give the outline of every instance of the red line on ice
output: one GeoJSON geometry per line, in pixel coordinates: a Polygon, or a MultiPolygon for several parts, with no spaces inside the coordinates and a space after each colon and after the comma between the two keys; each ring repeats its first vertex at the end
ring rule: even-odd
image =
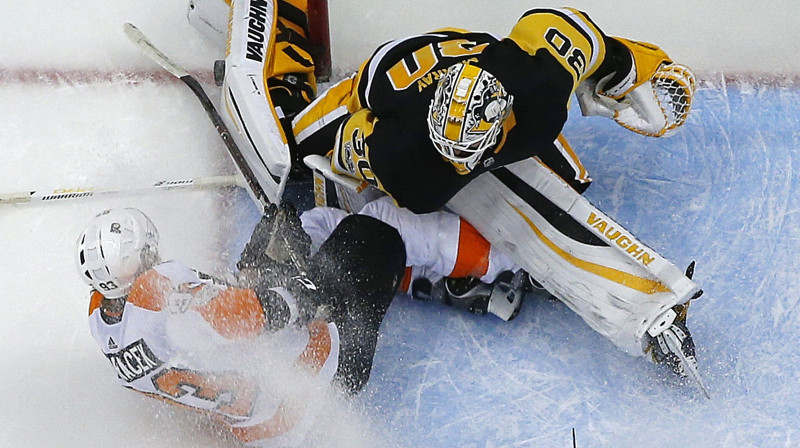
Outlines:
{"type": "MultiPolygon", "coordinates": [[[[61,84],[129,83],[131,84],[146,83],[166,84],[179,83],[179,80],[164,70],[120,70],[98,69],[46,69],[24,68],[0,68],[0,84],[19,84],[38,85],[61,84]]],[[[213,76],[210,70],[196,70],[189,72],[201,83],[213,83],[213,76]]]]}

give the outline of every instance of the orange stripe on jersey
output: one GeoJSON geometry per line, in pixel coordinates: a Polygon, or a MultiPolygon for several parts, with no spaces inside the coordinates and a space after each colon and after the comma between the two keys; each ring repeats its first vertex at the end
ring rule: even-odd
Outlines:
{"type": "Polygon", "coordinates": [[[332,342],[329,328],[327,324],[324,320],[316,320],[308,324],[307,328],[309,333],[309,341],[305,349],[298,358],[297,363],[308,366],[315,372],[319,372],[322,368],[330,355],[332,348],[332,342]]]}
{"type": "Polygon", "coordinates": [[[154,311],[161,311],[166,303],[166,299],[172,290],[172,284],[168,278],[159,274],[156,270],[152,269],[142,274],[135,280],[128,298],[128,302],[138,307],[154,311]]]}
{"type": "Polygon", "coordinates": [[[104,297],[102,294],[95,290],[91,292],[90,298],[89,315],[91,315],[100,305],[104,297]]]}
{"type": "Polygon", "coordinates": [[[212,327],[221,335],[230,339],[247,339],[255,337],[262,331],[266,323],[264,311],[253,289],[244,289],[231,287],[220,292],[206,304],[195,308],[212,327]]]}
{"type": "Polygon", "coordinates": [[[413,269],[410,265],[405,268],[404,276],[398,289],[398,291],[403,292],[409,292],[411,282],[412,278],[412,273],[413,269]]]}
{"type": "Polygon", "coordinates": [[[477,277],[483,276],[487,272],[489,263],[489,256],[491,244],[470,224],[461,218],[457,257],[455,266],[449,276],[456,277],[472,276],[477,277]]]}
{"type": "Polygon", "coordinates": [[[268,420],[256,425],[245,427],[231,427],[230,430],[237,439],[245,443],[247,443],[276,437],[291,430],[299,419],[300,414],[297,410],[292,411],[286,406],[282,404],[274,415],[268,420]]]}

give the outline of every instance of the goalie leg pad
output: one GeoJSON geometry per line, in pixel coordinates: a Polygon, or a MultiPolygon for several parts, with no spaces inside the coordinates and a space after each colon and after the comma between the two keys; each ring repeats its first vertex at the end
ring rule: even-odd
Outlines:
{"type": "MultiPolygon", "coordinates": [[[[225,74],[222,89],[223,119],[231,130],[235,141],[241,149],[246,162],[254,172],[260,185],[271,203],[279,202],[293,165],[289,139],[282,125],[315,93],[313,74],[313,63],[303,50],[291,51],[299,48],[294,41],[303,40],[302,35],[291,29],[286,18],[281,17],[281,27],[274,0],[235,0],[232,5],[230,40],[230,50],[225,62],[225,74]],[[291,38],[287,33],[298,37],[291,38]],[[284,33],[278,33],[279,27],[284,33]]],[[[284,8],[296,8],[292,5],[281,3],[284,8]]]]}
{"type": "Polygon", "coordinates": [[[588,224],[581,223],[564,212],[570,209],[563,203],[577,204],[583,198],[568,187],[558,190],[551,181],[555,176],[533,158],[485,174],[472,181],[447,204],[449,208],[469,221],[492,243],[506,249],[514,260],[547,290],[579,315],[595,330],[610,340],[619,348],[634,356],[641,356],[649,341],[648,329],[674,305],[688,300],[697,288],[689,279],[664,282],[653,272],[673,272],[660,265],[663,260],[648,248],[638,246],[614,247],[608,243],[608,238],[615,237],[617,242],[629,232],[609,219],[596,217],[595,225],[603,227],[604,239],[587,230],[588,224]],[[548,196],[567,195],[556,200],[548,196]],[[653,265],[645,269],[644,261],[653,265]]]}

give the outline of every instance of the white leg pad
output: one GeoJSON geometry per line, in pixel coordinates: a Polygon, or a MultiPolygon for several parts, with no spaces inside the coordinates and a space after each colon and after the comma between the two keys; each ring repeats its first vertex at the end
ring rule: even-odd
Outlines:
{"type": "Polygon", "coordinates": [[[225,74],[222,90],[223,105],[221,115],[270,202],[276,203],[280,201],[291,167],[291,159],[289,147],[279,123],[282,112],[274,107],[269,95],[266,82],[275,37],[274,33],[277,16],[274,0],[235,0],[233,4],[231,24],[230,52],[226,59],[225,74]]]}
{"type": "Polygon", "coordinates": [[[583,318],[592,328],[613,342],[617,347],[634,356],[641,356],[648,341],[647,331],[658,324],[674,305],[688,301],[700,288],[683,275],[676,267],[642,244],[625,229],[602,213],[535,159],[528,159],[485,174],[474,180],[448,203],[448,208],[463,217],[479,230],[484,237],[499,247],[504,247],[515,261],[550,292],[583,318]]]}

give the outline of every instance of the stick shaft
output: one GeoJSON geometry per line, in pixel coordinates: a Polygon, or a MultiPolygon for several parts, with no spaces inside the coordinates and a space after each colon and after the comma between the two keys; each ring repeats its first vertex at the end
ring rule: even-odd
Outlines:
{"type": "Polygon", "coordinates": [[[61,202],[67,200],[75,200],[127,194],[147,193],[170,190],[184,190],[238,186],[240,182],[234,174],[229,176],[211,176],[186,179],[168,180],[159,181],[147,186],[130,188],[106,188],[84,187],[70,187],[51,190],[34,190],[11,193],[0,193],[0,205],[7,204],[17,204],[61,202]]]}
{"type": "Polygon", "coordinates": [[[192,91],[200,102],[224,143],[235,164],[245,180],[252,197],[262,210],[270,203],[254,172],[247,163],[242,152],[235,142],[230,132],[220,116],[216,108],[199,83],[192,75],[172,61],[152,44],[140,30],[130,23],[124,24],[124,30],[129,39],[149,58],[186,84],[192,91]]]}

